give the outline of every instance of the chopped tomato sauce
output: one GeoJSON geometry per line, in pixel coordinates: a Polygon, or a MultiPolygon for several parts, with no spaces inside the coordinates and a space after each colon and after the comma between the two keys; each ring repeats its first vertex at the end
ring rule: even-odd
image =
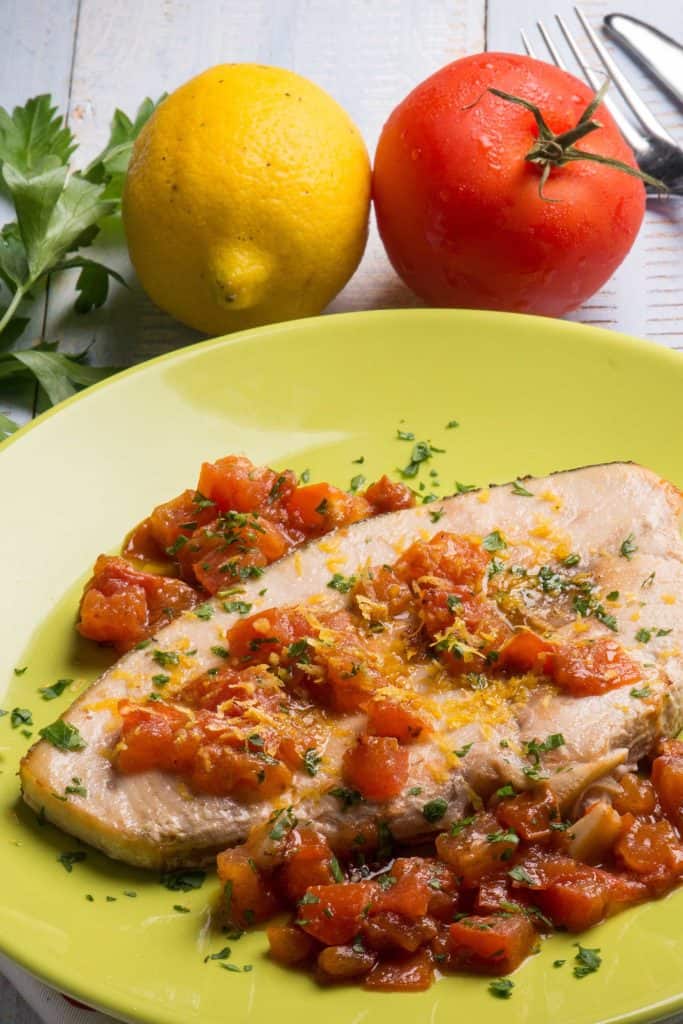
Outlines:
{"type": "Polygon", "coordinates": [[[132,531],[123,546],[123,558],[99,557],[82,598],[78,628],[83,637],[114,646],[120,654],[156,632],[163,624],[202,600],[260,575],[265,567],[304,541],[377,514],[414,506],[415,498],[409,487],[382,477],[363,494],[350,494],[326,483],[298,486],[295,473],[254,466],[248,458],[232,455],[202,465],[197,486],[160,505],[132,531]],[[155,572],[135,568],[135,563],[155,565],[155,572]]]}
{"type": "Polygon", "coordinates": [[[600,637],[594,640],[560,645],[554,653],[549,656],[549,672],[555,683],[561,688],[576,696],[596,695],[640,681],[642,673],[640,667],[621,647],[618,642],[609,638],[600,637]]]}

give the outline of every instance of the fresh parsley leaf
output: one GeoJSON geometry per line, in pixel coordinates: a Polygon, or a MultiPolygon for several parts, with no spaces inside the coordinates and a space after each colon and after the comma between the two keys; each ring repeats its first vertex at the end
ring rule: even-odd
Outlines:
{"type": "Polygon", "coordinates": [[[180,653],[173,651],[165,651],[157,649],[152,652],[152,659],[161,667],[166,668],[170,666],[177,666],[180,661],[180,653]]]}
{"type": "Polygon", "coordinates": [[[346,594],[353,588],[357,580],[356,576],[352,575],[353,576],[346,577],[339,573],[334,573],[331,579],[327,584],[328,588],[334,589],[341,593],[346,594]]]}
{"type": "Polygon", "coordinates": [[[12,728],[15,729],[20,727],[33,725],[32,712],[28,709],[15,707],[11,712],[11,717],[10,719],[12,728]]]}
{"type": "Polygon", "coordinates": [[[157,106],[165,99],[165,93],[155,102],[148,97],[142,101],[133,120],[120,109],[116,109],[111,122],[109,139],[105,147],[82,172],[82,176],[92,183],[106,186],[105,195],[114,200],[120,200],[125,176],[133,145],[142,128],[152,115],[157,106]]]}
{"type": "Polygon", "coordinates": [[[345,879],[337,858],[333,856],[329,862],[330,871],[335,882],[339,884],[343,883],[345,879]]]}
{"type": "Polygon", "coordinates": [[[435,523],[439,521],[445,514],[445,510],[442,508],[437,509],[429,510],[429,515],[432,522],[435,523]]]}
{"type": "Polygon", "coordinates": [[[193,614],[201,620],[206,621],[210,620],[213,616],[214,612],[214,606],[209,602],[205,602],[193,608],[193,614]]]}
{"type": "Polygon", "coordinates": [[[220,645],[213,645],[210,649],[213,654],[223,659],[226,659],[230,657],[230,653],[228,649],[220,645]]]}
{"type": "Polygon", "coordinates": [[[477,489],[476,485],[472,485],[463,483],[459,481],[455,481],[456,491],[458,494],[462,494],[471,492],[477,489]]]}
{"type": "Polygon", "coordinates": [[[73,681],[70,677],[58,680],[50,686],[41,688],[40,687],[38,692],[42,694],[42,699],[48,701],[52,700],[60,696],[64,691],[73,681]]]}
{"type": "Polygon", "coordinates": [[[78,795],[83,797],[87,797],[87,791],[86,787],[82,785],[80,778],[76,777],[72,777],[71,783],[65,787],[65,795],[78,795]]]}
{"type": "Polygon", "coordinates": [[[425,804],[422,809],[422,814],[427,822],[434,823],[440,820],[445,814],[448,808],[448,803],[443,797],[437,797],[425,804]]]}
{"type": "Polygon", "coordinates": [[[514,987],[514,982],[508,978],[502,978],[500,979],[495,979],[489,983],[488,990],[494,997],[501,999],[506,999],[510,998],[514,987]]]}
{"type": "Polygon", "coordinates": [[[397,439],[405,441],[415,441],[415,434],[412,432],[404,431],[398,428],[397,433],[397,439]]]}
{"type": "Polygon", "coordinates": [[[208,955],[204,957],[204,963],[211,961],[221,961],[225,960],[229,958],[231,954],[231,948],[226,946],[220,950],[215,953],[208,955]]]}
{"type": "Polygon", "coordinates": [[[10,115],[5,109],[0,107],[0,162],[10,164],[24,175],[35,175],[50,168],[67,165],[76,147],[74,138],[64,119],[57,112],[57,108],[52,106],[51,95],[43,94],[32,98],[22,107],[16,106],[10,115]]]}
{"type": "Polygon", "coordinates": [[[352,493],[357,492],[362,485],[366,482],[365,476],[361,474],[358,474],[351,479],[350,484],[350,489],[352,493]]]}
{"type": "Polygon", "coordinates": [[[304,752],[303,759],[304,767],[307,773],[311,776],[315,776],[317,773],[323,756],[314,748],[309,748],[304,752]]]}
{"type": "Polygon", "coordinates": [[[650,630],[643,628],[641,628],[636,632],[635,637],[636,641],[644,644],[649,642],[652,638],[652,634],[650,630]]]}
{"type": "Polygon", "coordinates": [[[578,553],[572,553],[564,558],[563,563],[564,567],[575,567],[580,563],[581,557],[578,553]]]}
{"type": "Polygon", "coordinates": [[[520,864],[514,867],[507,873],[510,878],[525,885],[534,886],[537,884],[520,864]]]}
{"type": "Polygon", "coordinates": [[[576,964],[573,971],[575,977],[580,979],[598,970],[602,962],[599,948],[592,949],[580,946],[580,943],[576,943],[578,951],[575,957],[576,964]]]}
{"type": "Polygon", "coordinates": [[[363,801],[363,797],[358,790],[345,787],[334,787],[328,791],[329,795],[336,797],[342,804],[343,809],[345,810],[363,801]]]}
{"type": "Polygon", "coordinates": [[[520,480],[516,479],[512,485],[512,492],[514,495],[528,497],[533,497],[532,492],[525,488],[520,480]]]}
{"type": "Polygon", "coordinates": [[[171,891],[179,891],[186,892],[201,888],[206,877],[206,872],[198,869],[196,870],[184,870],[169,872],[162,875],[160,881],[163,886],[171,891]]]}
{"type": "Polygon", "coordinates": [[[472,747],[474,743],[470,742],[457,749],[454,750],[454,754],[459,758],[465,757],[472,747]]]}
{"type": "Polygon", "coordinates": [[[241,615],[248,614],[252,607],[252,604],[241,600],[233,600],[235,601],[224,602],[223,605],[224,610],[228,613],[237,613],[241,615]]]}
{"type": "Polygon", "coordinates": [[[633,698],[640,699],[644,699],[650,696],[651,691],[649,686],[647,685],[640,688],[633,688],[630,690],[630,694],[633,698]]]}
{"type": "Polygon", "coordinates": [[[508,546],[498,530],[494,530],[486,536],[484,538],[481,545],[485,550],[492,553],[505,549],[508,546]]]}
{"type": "Polygon", "coordinates": [[[69,852],[64,852],[57,857],[57,861],[62,864],[62,865],[68,873],[71,873],[73,869],[73,864],[81,862],[86,859],[87,855],[84,851],[67,851],[69,852]]]}
{"type": "Polygon", "coordinates": [[[631,560],[634,554],[638,549],[638,546],[635,540],[633,533],[630,533],[623,541],[619,550],[620,555],[628,560],[631,560]]]}
{"type": "Polygon", "coordinates": [[[269,820],[273,826],[269,833],[269,838],[274,841],[279,841],[283,839],[285,835],[296,827],[297,823],[297,819],[293,812],[292,807],[278,810],[274,813],[269,820]]]}

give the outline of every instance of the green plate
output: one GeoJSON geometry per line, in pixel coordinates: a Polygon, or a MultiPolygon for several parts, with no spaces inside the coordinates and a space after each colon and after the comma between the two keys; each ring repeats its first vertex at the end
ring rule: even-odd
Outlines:
{"type": "Polygon", "coordinates": [[[634,459],[683,486],[682,418],[683,360],[672,352],[624,337],[559,321],[464,311],[417,310],[350,314],[270,327],[180,350],[96,386],[18,433],[0,452],[2,615],[0,707],[31,709],[34,723],[31,739],[6,716],[0,720],[0,949],[36,975],[65,992],[127,1020],[164,1024],[294,1021],[320,1014],[328,1024],[452,1023],[454,1019],[514,1023],[556,1020],[566,1024],[645,1020],[683,1007],[683,892],[621,915],[582,937],[583,944],[602,949],[603,967],[580,981],[572,975],[573,937],[557,936],[515,974],[513,998],[504,1002],[489,995],[485,979],[448,976],[420,995],[372,994],[353,988],[327,990],[268,961],[262,932],[233,943],[231,963],[253,969],[234,974],[203,958],[227,943],[210,928],[209,909],[218,889],[211,879],[197,892],[169,892],[155,877],[119,865],[92,851],[68,873],[57,857],[80,848],[75,841],[39,821],[18,802],[17,763],[38,729],[53,719],[109,661],[108,654],[74,638],[73,624],[80,584],[98,552],[114,549],[129,527],[157,503],[195,482],[200,461],[235,452],[346,486],[359,472],[369,478],[407,464],[412,445],[397,438],[397,427],[446,450],[422,466],[418,480],[431,492],[436,468],[442,494],[453,490],[455,480],[478,484],[616,459],[634,459]],[[37,690],[63,677],[75,680],[60,698],[45,702],[37,690]]]}

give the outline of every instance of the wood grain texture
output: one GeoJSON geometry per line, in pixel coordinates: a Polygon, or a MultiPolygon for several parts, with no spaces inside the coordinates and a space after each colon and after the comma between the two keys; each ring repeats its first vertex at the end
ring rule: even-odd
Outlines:
{"type": "MultiPolygon", "coordinates": [[[[644,225],[630,254],[606,286],[569,318],[597,326],[617,329],[683,350],[683,203],[652,200],[648,204],[644,225]]],[[[506,0],[489,0],[487,27],[488,50],[505,49],[523,53],[519,29],[526,30],[538,58],[547,60],[547,52],[536,27],[537,20],[542,20],[562,53],[570,70],[579,71],[561,38],[553,14],[562,15],[579,41],[591,67],[598,68],[599,64],[574,13],[572,0],[530,0],[513,4],[506,0]]],[[[683,144],[683,112],[620,50],[603,37],[608,48],[645,101],[667,130],[683,144]]],[[[661,28],[676,38],[683,39],[683,3],[664,3],[657,6],[651,16],[661,28]]],[[[611,0],[584,0],[581,6],[596,28],[606,13],[616,8],[611,0]]],[[[620,0],[617,9],[624,14],[647,17],[641,0],[620,0]]]]}

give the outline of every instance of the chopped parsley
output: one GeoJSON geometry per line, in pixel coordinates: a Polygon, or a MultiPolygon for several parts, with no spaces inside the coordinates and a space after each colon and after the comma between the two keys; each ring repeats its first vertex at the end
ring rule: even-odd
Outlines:
{"type": "Polygon", "coordinates": [[[635,637],[636,641],[643,644],[648,642],[652,639],[652,634],[650,630],[643,628],[641,628],[636,632],[635,637]]]}
{"type": "Polygon", "coordinates": [[[230,657],[230,653],[228,649],[222,646],[218,645],[213,645],[210,649],[213,654],[223,659],[226,659],[230,657]]]}
{"type": "Polygon", "coordinates": [[[179,904],[173,905],[173,910],[180,914],[190,913],[190,908],[184,906],[179,904]]]}
{"type": "Polygon", "coordinates": [[[152,682],[155,687],[162,687],[166,685],[170,680],[171,676],[164,674],[155,674],[152,678],[152,682]]]}
{"type": "Polygon", "coordinates": [[[599,948],[593,949],[582,947],[580,943],[576,943],[578,951],[575,957],[576,964],[573,971],[574,976],[579,979],[597,971],[601,965],[602,961],[599,948]]]}
{"type": "Polygon", "coordinates": [[[498,530],[494,530],[485,537],[482,541],[482,547],[489,552],[496,552],[504,549],[508,546],[498,530]]]}
{"type": "Polygon", "coordinates": [[[346,594],[353,588],[357,580],[356,576],[352,576],[346,577],[339,573],[334,573],[331,579],[327,584],[328,588],[334,589],[341,593],[346,594]]]}
{"type": "Polygon", "coordinates": [[[511,784],[507,784],[500,788],[496,791],[495,796],[501,799],[509,797],[514,797],[516,794],[516,790],[511,784]]]}
{"type": "Polygon", "coordinates": [[[446,424],[445,429],[454,429],[460,426],[459,421],[458,421],[454,419],[452,420],[451,420],[446,424]]]}
{"type": "Polygon", "coordinates": [[[308,641],[305,637],[289,645],[287,649],[287,654],[291,659],[300,664],[306,664],[310,663],[310,655],[308,641]]]}
{"type": "Polygon", "coordinates": [[[239,600],[229,601],[223,602],[223,608],[228,613],[236,613],[242,615],[246,614],[252,609],[252,604],[239,600]]]}
{"type": "Polygon", "coordinates": [[[620,596],[620,591],[610,591],[606,596],[606,600],[613,602],[618,600],[620,596]]]}
{"type": "Polygon", "coordinates": [[[518,865],[514,867],[507,873],[510,878],[525,885],[535,886],[536,882],[529,875],[521,865],[518,865]]]}
{"type": "Polygon", "coordinates": [[[273,826],[269,833],[269,838],[274,841],[279,841],[283,839],[286,833],[294,829],[297,824],[297,819],[293,812],[292,807],[278,810],[274,813],[269,820],[273,826]]]}
{"type": "Polygon", "coordinates": [[[76,777],[72,777],[71,783],[65,787],[65,795],[78,795],[83,797],[87,797],[87,791],[86,787],[82,785],[80,778],[76,777]]]}
{"type": "Polygon", "coordinates": [[[358,790],[345,787],[334,787],[328,791],[329,795],[336,797],[342,804],[344,810],[362,802],[363,798],[361,794],[358,790]]]}
{"type": "Polygon", "coordinates": [[[299,478],[299,482],[303,484],[307,484],[310,480],[310,469],[307,468],[302,471],[299,478]]]}
{"type": "Polygon", "coordinates": [[[640,688],[633,688],[630,690],[630,694],[633,698],[642,699],[647,698],[651,694],[650,687],[646,685],[640,688]]]}
{"type": "Polygon", "coordinates": [[[62,865],[68,873],[72,872],[74,864],[84,861],[88,855],[83,851],[65,851],[57,857],[57,861],[62,864],[62,865]]]}
{"type": "Polygon", "coordinates": [[[214,607],[210,602],[206,602],[199,605],[194,609],[193,614],[201,620],[206,621],[212,619],[214,612],[214,607]]]}
{"type": "Polygon", "coordinates": [[[452,823],[450,829],[450,835],[454,837],[459,835],[466,829],[472,825],[475,819],[474,816],[471,816],[460,819],[457,821],[452,823]]]}
{"type": "Polygon", "coordinates": [[[362,474],[358,474],[351,479],[350,484],[350,491],[355,494],[366,481],[366,477],[362,474]]]}
{"type": "Polygon", "coordinates": [[[24,674],[27,670],[29,666],[25,666],[21,667],[15,667],[13,671],[15,676],[20,676],[24,674]]]}
{"type": "Polygon", "coordinates": [[[423,816],[429,823],[434,823],[440,820],[446,813],[448,807],[448,803],[443,797],[438,797],[424,804],[422,811],[423,816]]]}
{"type": "Polygon", "coordinates": [[[206,871],[198,869],[196,870],[184,870],[169,872],[162,875],[159,882],[169,891],[180,892],[186,892],[201,888],[206,878],[206,871]]]}
{"type": "Polygon", "coordinates": [[[634,554],[638,549],[633,533],[631,533],[622,541],[619,551],[620,555],[628,560],[631,560],[634,554]]]}
{"type": "Polygon", "coordinates": [[[12,728],[15,729],[20,727],[33,725],[32,712],[28,709],[16,707],[12,710],[10,719],[12,728]]]}
{"type": "Polygon", "coordinates": [[[416,477],[421,465],[435,454],[441,453],[445,450],[434,447],[430,442],[417,441],[412,450],[409,463],[400,471],[402,476],[406,479],[410,479],[416,477]]]}
{"type": "Polygon", "coordinates": [[[563,561],[563,565],[568,568],[577,566],[581,560],[581,556],[577,553],[570,553],[563,561]]]}
{"type": "Polygon", "coordinates": [[[472,747],[474,743],[470,742],[455,750],[452,752],[459,758],[464,758],[468,754],[472,747]]]}
{"type": "Polygon", "coordinates": [[[326,515],[329,503],[327,498],[323,498],[319,504],[315,509],[315,512],[322,517],[326,515]]]}
{"type": "Polygon", "coordinates": [[[641,585],[641,589],[645,589],[651,587],[654,581],[656,576],[656,572],[652,571],[643,581],[641,585]]]}
{"type": "Polygon", "coordinates": [[[512,485],[512,492],[514,495],[528,497],[533,497],[532,492],[525,488],[520,480],[516,479],[512,485]]]}
{"type": "Polygon", "coordinates": [[[448,609],[452,612],[461,607],[463,603],[461,598],[455,594],[449,594],[447,597],[447,605],[448,609]]]}
{"type": "Polygon", "coordinates": [[[476,485],[465,484],[459,481],[455,481],[456,491],[458,494],[462,494],[471,492],[477,489],[476,485]]]}
{"type": "Polygon", "coordinates": [[[67,722],[62,719],[58,719],[57,721],[39,731],[42,738],[57,748],[66,751],[78,751],[86,748],[87,744],[76,727],[67,722]]]}
{"type": "Polygon", "coordinates": [[[334,855],[329,862],[330,871],[335,882],[339,884],[343,883],[345,879],[337,858],[334,855]]]}
{"type": "Polygon", "coordinates": [[[439,521],[445,514],[445,509],[441,508],[429,510],[429,515],[432,522],[435,523],[439,521]]]}
{"type": "Polygon", "coordinates": [[[315,776],[317,773],[323,756],[314,748],[309,748],[304,752],[303,759],[304,767],[307,773],[311,776],[315,776]]]}
{"type": "Polygon", "coordinates": [[[407,794],[411,796],[419,796],[422,792],[422,786],[413,786],[407,790],[407,794]]]}
{"type": "Polygon", "coordinates": [[[514,829],[510,828],[504,830],[501,829],[494,833],[486,834],[486,841],[493,844],[502,843],[510,844],[516,846],[519,842],[519,838],[514,829]]]}
{"type": "Polygon", "coordinates": [[[220,950],[215,953],[205,956],[203,962],[206,963],[210,961],[220,961],[225,960],[229,958],[231,954],[231,948],[226,946],[220,950]]]}
{"type": "Polygon", "coordinates": [[[489,983],[488,990],[494,997],[501,999],[506,999],[510,998],[514,987],[514,982],[508,978],[502,978],[500,979],[495,979],[489,983]]]}
{"type": "Polygon", "coordinates": [[[153,660],[161,667],[166,668],[166,667],[178,665],[180,661],[180,653],[173,651],[165,651],[158,649],[153,651],[152,656],[153,660]]]}
{"type": "Polygon", "coordinates": [[[550,735],[542,742],[536,739],[522,743],[526,754],[537,766],[540,762],[540,755],[556,749],[565,745],[564,736],[560,733],[550,735]]]}
{"type": "Polygon", "coordinates": [[[70,678],[57,679],[58,680],[50,686],[41,688],[40,687],[38,692],[42,695],[42,699],[48,701],[52,700],[60,696],[64,691],[74,680],[70,678]]]}
{"type": "Polygon", "coordinates": [[[415,441],[415,435],[413,432],[405,431],[398,429],[397,432],[397,439],[405,441],[415,441]]]}

